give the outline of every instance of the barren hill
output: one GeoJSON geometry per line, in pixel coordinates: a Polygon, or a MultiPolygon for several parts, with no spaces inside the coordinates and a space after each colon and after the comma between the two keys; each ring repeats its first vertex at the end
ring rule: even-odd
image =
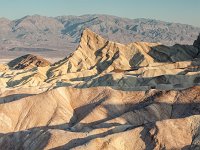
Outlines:
{"type": "Polygon", "coordinates": [[[46,60],[41,57],[32,55],[31,54],[27,54],[27,55],[22,56],[13,60],[8,63],[8,66],[14,69],[25,69],[37,67],[45,67],[50,65],[51,64],[50,62],[46,60]]]}
{"type": "MultiPolygon", "coordinates": [[[[89,29],[85,29],[81,35],[80,43],[75,51],[65,58],[51,65],[37,65],[38,59],[46,61],[38,56],[36,61],[31,62],[31,67],[25,68],[21,67],[16,70],[6,65],[0,65],[0,148],[5,149],[85,149],[118,149],[122,150],[131,149],[141,150],[146,149],[194,149],[198,150],[200,147],[200,139],[199,135],[200,131],[200,59],[198,41],[194,45],[184,45],[178,44],[171,46],[166,46],[160,43],[136,42],[128,44],[122,44],[110,41],[95,33],[89,29]]],[[[29,64],[31,59],[26,58],[22,60],[29,60],[27,61],[18,61],[20,65],[29,64]]]]}

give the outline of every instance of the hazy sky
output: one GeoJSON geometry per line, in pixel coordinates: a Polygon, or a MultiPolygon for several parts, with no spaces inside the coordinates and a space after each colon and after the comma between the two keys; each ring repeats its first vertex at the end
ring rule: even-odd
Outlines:
{"type": "Polygon", "coordinates": [[[106,14],[124,17],[131,18],[148,18],[155,19],[172,22],[176,22],[194,25],[200,27],[200,0],[0,0],[0,17],[5,17],[11,19],[15,19],[23,17],[23,16],[36,14],[48,16],[74,15],[93,14],[106,14]]]}

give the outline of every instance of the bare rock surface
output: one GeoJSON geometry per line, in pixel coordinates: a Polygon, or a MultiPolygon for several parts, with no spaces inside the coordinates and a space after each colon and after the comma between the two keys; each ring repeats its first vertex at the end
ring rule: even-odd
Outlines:
{"type": "Polygon", "coordinates": [[[48,61],[39,56],[36,56],[29,54],[22,56],[13,60],[8,63],[8,66],[14,69],[25,69],[37,67],[45,67],[50,65],[51,63],[48,61]]]}

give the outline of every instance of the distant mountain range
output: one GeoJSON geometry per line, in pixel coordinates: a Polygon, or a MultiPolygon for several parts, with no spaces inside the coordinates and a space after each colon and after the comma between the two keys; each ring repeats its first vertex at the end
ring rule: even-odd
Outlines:
{"type": "Polygon", "coordinates": [[[40,55],[44,55],[47,57],[63,57],[63,50],[66,55],[75,50],[80,39],[81,33],[85,28],[89,28],[95,32],[101,35],[106,39],[122,43],[128,43],[136,41],[157,42],[162,43],[166,45],[173,45],[177,43],[183,44],[187,44],[191,45],[196,38],[200,31],[200,28],[189,25],[182,24],[176,23],[172,23],[149,19],[129,19],[106,15],[94,15],[72,16],[48,17],[36,15],[32,16],[27,16],[13,21],[3,18],[0,19],[0,45],[1,55],[0,59],[4,58],[11,55],[15,56],[20,55],[27,53],[27,48],[29,53],[40,53],[40,55]],[[29,48],[35,48],[32,50],[29,48]]]}

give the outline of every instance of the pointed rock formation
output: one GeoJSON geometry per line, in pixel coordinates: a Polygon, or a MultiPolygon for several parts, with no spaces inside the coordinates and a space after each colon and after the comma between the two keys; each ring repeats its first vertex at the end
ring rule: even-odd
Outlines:
{"type": "MultiPolygon", "coordinates": [[[[136,71],[132,75],[151,77],[155,75],[163,75],[164,72],[172,74],[176,74],[178,70],[162,70],[160,67],[159,70],[156,66],[172,63],[171,65],[174,69],[178,69],[177,64],[185,65],[188,63],[180,63],[186,61],[191,61],[197,58],[198,50],[192,46],[184,45],[176,45],[169,47],[162,45],[159,43],[153,43],[139,42],[131,43],[126,45],[106,40],[89,29],[85,29],[81,37],[80,43],[76,51],[66,58],[52,66],[48,73],[48,82],[55,81],[59,78],[60,80],[67,81],[73,80],[78,81],[83,80],[90,80],[94,77],[97,77],[95,80],[100,85],[98,77],[103,76],[108,73],[125,72],[132,71],[136,71]],[[155,66],[153,69],[152,66],[155,66]]],[[[111,76],[112,79],[116,75],[106,75],[106,76],[111,76]]],[[[111,84],[112,86],[115,82],[111,80],[111,84]]],[[[118,81],[123,81],[120,77],[118,81]]],[[[106,83],[106,80],[102,81],[106,83]]],[[[135,79],[133,80],[137,83],[135,79]]],[[[182,81],[182,79],[179,80],[182,81]]]]}
{"type": "Polygon", "coordinates": [[[78,47],[75,52],[65,59],[54,65],[51,70],[51,77],[55,77],[68,73],[79,73],[84,71],[88,75],[93,75],[98,74],[104,72],[110,72],[114,70],[129,70],[135,67],[140,66],[146,66],[154,61],[152,57],[147,54],[150,50],[151,46],[155,46],[160,45],[155,43],[136,43],[125,45],[118,43],[106,40],[89,29],[85,29],[81,37],[80,43],[78,47]]]}

